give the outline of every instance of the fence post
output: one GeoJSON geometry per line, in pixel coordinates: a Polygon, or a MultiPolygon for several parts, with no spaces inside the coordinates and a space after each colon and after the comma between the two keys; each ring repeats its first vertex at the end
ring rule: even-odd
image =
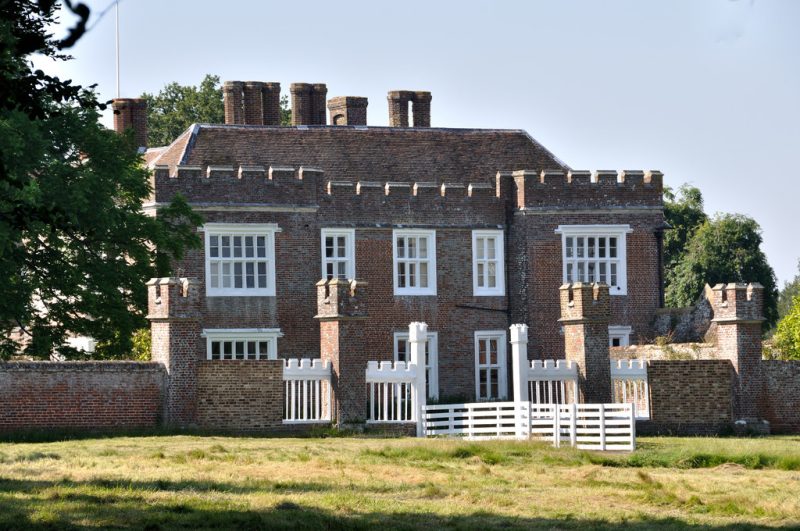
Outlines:
{"type": "Polygon", "coordinates": [[[574,401],[573,403],[569,404],[570,418],[570,442],[572,447],[577,447],[577,405],[574,401]]]}
{"type": "Polygon", "coordinates": [[[417,423],[417,437],[425,437],[425,407],[427,398],[426,383],[426,358],[425,354],[427,338],[427,324],[423,322],[412,322],[409,326],[410,362],[416,365],[416,373],[415,378],[412,384],[412,401],[414,405],[414,419],[417,423]]]}
{"type": "Polygon", "coordinates": [[[631,451],[636,450],[636,405],[633,403],[630,412],[630,421],[631,451]]]}
{"type": "Polygon", "coordinates": [[[528,326],[525,324],[513,324],[510,328],[510,340],[512,347],[512,360],[514,400],[518,402],[525,402],[529,401],[528,377],[528,369],[529,365],[527,348],[528,340],[528,326]]]}
{"type": "Polygon", "coordinates": [[[605,416],[605,405],[601,402],[599,405],[600,437],[600,450],[605,452],[606,448],[606,439],[605,416]]]}
{"type": "Polygon", "coordinates": [[[559,448],[560,446],[560,437],[561,433],[560,420],[560,415],[559,408],[557,404],[549,404],[553,412],[554,420],[553,424],[554,428],[554,438],[553,443],[554,447],[559,448]]]}

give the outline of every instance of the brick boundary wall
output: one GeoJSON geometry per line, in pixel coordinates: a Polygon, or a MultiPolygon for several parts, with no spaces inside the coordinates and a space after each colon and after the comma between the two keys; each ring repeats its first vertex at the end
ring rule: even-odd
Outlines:
{"type": "Polygon", "coordinates": [[[762,401],[759,408],[761,416],[770,422],[771,433],[800,433],[800,361],[793,361],[763,360],[762,365],[762,377],[764,381],[764,391],[762,395],[762,401]]]}
{"type": "Polygon", "coordinates": [[[111,361],[95,362],[1,362],[0,368],[0,431],[6,432],[45,429],[85,429],[89,430],[145,428],[159,426],[161,419],[163,394],[165,383],[165,371],[161,364],[149,362],[119,362],[111,361]]]}
{"type": "Polygon", "coordinates": [[[637,422],[637,430],[643,434],[657,434],[710,435],[731,430],[733,419],[733,392],[735,381],[735,373],[729,360],[653,360],[648,363],[648,377],[650,392],[650,421],[637,422]]]}
{"type": "Polygon", "coordinates": [[[283,381],[283,360],[216,360],[199,362],[197,376],[197,422],[199,427],[222,431],[249,432],[262,432],[287,431],[283,425],[284,386],[283,381]]]}

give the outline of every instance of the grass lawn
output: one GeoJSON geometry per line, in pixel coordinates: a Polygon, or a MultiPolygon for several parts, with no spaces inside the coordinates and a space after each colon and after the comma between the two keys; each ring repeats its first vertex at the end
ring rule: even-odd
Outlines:
{"type": "Polygon", "coordinates": [[[800,526],[800,437],[733,439],[640,438],[638,452],[622,455],[597,454],[552,448],[537,442],[468,442],[442,439],[280,438],[199,437],[182,435],[101,438],[44,443],[0,443],[0,528],[132,528],[136,529],[209,528],[396,528],[419,529],[460,528],[608,528],[624,525],[636,528],[721,527],[740,529],[800,526]]]}

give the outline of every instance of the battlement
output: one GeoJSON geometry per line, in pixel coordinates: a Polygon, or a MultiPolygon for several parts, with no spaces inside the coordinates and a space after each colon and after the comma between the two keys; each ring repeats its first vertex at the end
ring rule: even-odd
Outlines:
{"type": "Polygon", "coordinates": [[[519,170],[511,172],[498,172],[497,177],[497,190],[502,189],[502,179],[512,178],[516,189],[517,207],[521,209],[550,208],[656,207],[663,207],[663,174],[658,171],[644,171],[636,170],[612,171],[600,170],[595,172],[576,170],[565,172],[561,170],[543,170],[539,172],[527,170],[519,170]]]}
{"type": "Polygon", "coordinates": [[[579,283],[564,284],[560,287],[561,317],[560,322],[573,322],[577,321],[596,322],[607,322],[610,317],[610,303],[609,286],[604,283],[579,283]]]}
{"type": "Polygon", "coordinates": [[[578,367],[577,363],[571,360],[531,360],[527,368],[527,380],[538,381],[560,381],[573,379],[577,378],[578,372],[578,367]]]}
{"type": "Polygon", "coordinates": [[[321,280],[317,283],[318,309],[316,318],[322,319],[348,317],[363,317],[367,316],[366,294],[368,285],[365,281],[349,280],[333,279],[321,280]]]}
{"type": "Polygon", "coordinates": [[[642,359],[620,359],[618,360],[612,360],[610,367],[610,374],[612,378],[639,379],[647,380],[647,361],[642,359]]]}
{"type": "Polygon", "coordinates": [[[412,381],[416,376],[417,365],[401,361],[394,362],[390,361],[367,361],[366,380],[369,383],[402,383],[412,381]]]}
{"type": "Polygon", "coordinates": [[[148,313],[147,318],[151,320],[164,319],[196,319],[199,315],[199,281],[195,278],[182,278],[167,277],[150,279],[146,284],[148,292],[148,313]]]}
{"type": "Polygon", "coordinates": [[[416,182],[412,183],[404,182],[359,181],[355,183],[348,181],[328,181],[324,188],[328,196],[342,197],[355,195],[360,196],[375,196],[408,198],[412,197],[427,198],[447,198],[462,199],[466,198],[487,199],[500,198],[495,186],[489,183],[445,183],[439,184],[431,182],[416,182]]]}
{"type": "Polygon", "coordinates": [[[278,165],[265,166],[242,163],[238,164],[177,165],[171,174],[169,165],[157,165],[153,167],[154,181],[157,197],[166,201],[176,193],[181,193],[190,201],[215,202],[254,202],[296,204],[316,204],[319,190],[325,173],[317,168],[303,166],[299,167],[278,165]]]}
{"type": "Polygon", "coordinates": [[[284,360],[283,379],[301,380],[306,379],[312,380],[331,375],[331,361],[317,358],[313,359],[305,358],[302,359],[294,358],[284,360]]]}
{"type": "Polygon", "coordinates": [[[712,295],[711,302],[714,314],[713,322],[748,321],[760,322],[764,320],[763,313],[763,293],[764,287],[758,283],[730,283],[726,284],[717,284],[711,288],[712,295]]]}

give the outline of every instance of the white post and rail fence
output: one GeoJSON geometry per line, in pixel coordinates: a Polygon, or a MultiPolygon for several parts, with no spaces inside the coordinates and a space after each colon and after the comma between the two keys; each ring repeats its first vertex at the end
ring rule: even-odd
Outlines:
{"type": "MultiPolygon", "coordinates": [[[[366,369],[367,401],[367,424],[415,424],[417,436],[456,436],[471,439],[519,439],[540,438],[556,446],[569,445],[581,449],[631,451],[635,448],[636,420],[649,417],[649,395],[646,363],[640,360],[611,361],[611,374],[614,404],[578,404],[578,368],[576,363],[563,360],[527,360],[528,327],[523,324],[511,325],[510,332],[514,401],[427,405],[425,347],[427,339],[426,323],[413,322],[409,326],[410,357],[408,362],[369,361],[366,369]]],[[[305,360],[287,360],[284,369],[286,397],[284,423],[324,422],[331,420],[331,370],[329,362],[305,360]]]]}

